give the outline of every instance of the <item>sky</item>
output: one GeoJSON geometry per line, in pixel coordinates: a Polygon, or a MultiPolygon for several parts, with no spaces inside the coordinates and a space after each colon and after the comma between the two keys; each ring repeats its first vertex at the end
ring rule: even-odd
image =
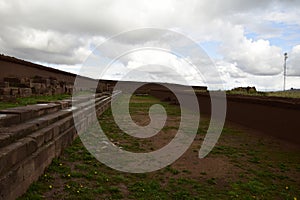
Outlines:
{"type": "MultiPolygon", "coordinates": [[[[128,1],[104,0],[53,0],[49,1],[31,0],[0,0],[0,53],[74,73],[80,73],[82,67],[95,51],[99,46],[118,34],[137,29],[148,28],[165,29],[179,33],[192,40],[204,50],[214,64],[223,83],[213,83],[216,78],[216,73],[203,72],[202,77],[196,75],[193,67],[186,62],[190,56],[179,57],[171,53],[177,50],[172,48],[163,40],[155,41],[155,35],[149,34],[142,34],[130,37],[125,37],[121,40],[110,40],[110,48],[101,53],[105,58],[114,59],[109,57],[114,49],[132,49],[160,43],[167,51],[148,50],[134,51],[119,59],[109,71],[103,77],[109,79],[121,79],[132,69],[137,69],[142,65],[149,65],[131,78],[146,81],[155,81],[174,82],[173,74],[167,75],[164,66],[170,67],[182,75],[191,84],[209,84],[209,89],[229,89],[241,86],[254,86],[260,91],[283,90],[283,73],[284,53],[288,52],[287,67],[287,88],[300,88],[300,1],[296,0],[201,0],[183,0],[179,1],[171,0],[132,0],[128,1]]],[[[85,75],[98,79],[98,74],[92,70],[85,75]]]]}

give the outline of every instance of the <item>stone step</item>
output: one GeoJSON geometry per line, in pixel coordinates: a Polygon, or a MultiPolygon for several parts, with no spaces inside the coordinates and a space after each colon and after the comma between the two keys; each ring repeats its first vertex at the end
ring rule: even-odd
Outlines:
{"type": "Polygon", "coordinates": [[[26,136],[34,132],[44,128],[58,121],[67,117],[70,117],[73,113],[67,110],[61,110],[54,113],[43,116],[39,118],[34,119],[21,124],[16,125],[11,127],[6,127],[0,128],[0,148],[5,146],[6,145],[26,136]]]}
{"type": "Polygon", "coordinates": [[[65,133],[72,131],[72,135],[69,137],[67,135],[63,137],[69,138],[67,143],[67,141],[60,141],[66,143],[64,147],[68,144],[70,144],[73,138],[76,131],[74,126],[72,117],[69,116],[49,126],[44,128],[33,133],[24,138],[18,140],[0,149],[0,176],[9,170],[21,161],[25,159],[39,148],[52,141],[60,137],[65,133]]]}
{"type": "MultiPolygon", "coordinates": [[[[72,100],[76,101],[76,105],[77,104],[85,103],[90,104],[90,101],[96,101],[96,102],[106,97],[101,94],[94,94],[90,96],[80,96],[76,97],[73,99],[68,99],[54,102],[50,103],[46,102],[47,103],[41,103],[33,105],[31,105],[0,110],[0,127],[7,127],[22,123],[29,120],[45,115],[56,112],[59,110],[64,109],[71,107],[72,103],[72,100]]],[[[85,104],[81,105],[84,106],[85,104]]]]}
{"type": "Polygon", "coordinates": [[[1,148],[0,149],[0,176],[7,171],[12,167],[18,163],[16,162],[23,160],[28,156],[47,143],[51,141],[55,138],[59,137],[59,135],[70,129],[74,129],[74,124],[72,116],[68,116],[42,129],[34,131],[23,138],[16,140],[1,148]]]}
{"type": "Polygon", "coordinates": [[[37,150],[37,146],[34,140],[30,138],[24,138],[20,140],[9,145],[4,148],[0,149],[0,176],[6,172],[15,165],[19,162],[23,160],[37,150]]]}
{"type": "MultiPolygon", "coordinates": [[[[56,111],[56,112],[41,116],[41,117],[30,120],[23,123],[8,127],[1,127],[0,130],[0,148],[1,148],[15,141],[39,130],[49,126],[50,125],[60,120],[62,120],[68,117],[72,117],[73,112],[79,114],[74,114],[74,116],[84,116],[84,114],[90,114],[93,105],[97,106],[97,107],[101,105],[102,105],[102,103],[109,100],[109,97],[100,97],[95,100],[96,101],[95,105],[92,100],[88,101],[89,102],[84,102],[78,105],[77,108],[70,108],[56,111]]],[[[10,115],[14,115],[12,114],[7,114],[10,115]]]]}
{"type": "Polygon", "coordinates": [[[7,127],[12,126],[16,124],[19,124],[32,119],[37,118],[44,115],[56,112],[61,109],[62,105],[61,104],[51,103],[46,103],[44,104],[38,104],[25,106],[0,110],[0,127],[7,127]]]}

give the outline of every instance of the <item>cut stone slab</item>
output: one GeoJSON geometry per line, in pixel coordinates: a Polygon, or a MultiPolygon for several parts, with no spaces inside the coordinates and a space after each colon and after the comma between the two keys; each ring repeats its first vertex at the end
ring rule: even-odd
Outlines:
{"type": "Polygon", "coordinates": [[[5,127],[20,123],[20,115],[16,114],[0,114],[0,127],[5,127]]]}
{"type": "Polygon", "coordinates": [[[22,122],[39,117],[43,115],[53,113],[61,109],[61,106],[58,104],[52,103],[48,103],[50,104],[41,104],[31,105],[20,107],[12,108],[1,110],[0,109],[0,114],[16,114],[20,116],[20,122],[22,122]]]}
{"type": "Polygon", "coordinates": [[[0,148],[1,148],[10,144],[11,143],[11,139],[9,134],[4,133],[0,133],[0,148]]]}

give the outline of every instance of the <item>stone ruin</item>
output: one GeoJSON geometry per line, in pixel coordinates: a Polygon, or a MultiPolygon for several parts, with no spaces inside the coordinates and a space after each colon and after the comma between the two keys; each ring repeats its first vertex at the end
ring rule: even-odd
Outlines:
{"type": "Polygon", "coordinates": [[[12,101],[19,97],[28,97],[38,95],[46,95],[67,94],[71,94],[73,90],[73,83],[68,83],[64,81],[59,81],[54,77],[44,78],[39,76],[35,76],[30,78],[28,77],[21,78],[15,77],[4,77],[2,81],[0,81],[0,101],[12,101]]]}

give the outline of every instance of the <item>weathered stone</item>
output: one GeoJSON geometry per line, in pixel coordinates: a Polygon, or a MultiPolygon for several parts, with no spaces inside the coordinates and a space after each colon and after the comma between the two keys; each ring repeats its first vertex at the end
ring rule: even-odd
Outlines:
{"type": "MultiPolygon", "coordinates": [[[[11,144],[1,149],[1,151],[0,156],[1,154],[0,160],[4,160],[6,164],[2,166],[0,166],[0,175],[6,172],[7,171],[16,164],[24,159],[29,155],[35,151],[36,151],[37,147],[37,146],[32,139],[26,138],[21,140],[20,140],[17,142],[11,144]]],[[[2,162],[0,161],[1,164],[3,161],[2,162]]]]}
{"type": "Polygon", "coordinates": [[[9,172],[2,176],[0,180],[0,199],[10,200],[11,199],[15,199],[24,193],[28,188],[34,181],[38,180],[39,176],[43,173],[45,169],[51,162],[54,157],[55,153],[55,148],[54,143],[49,145],[45,146],[34,153],[21,162],[18,166],[11,168],[9,172]]]}
{"type": "Polygon", "coordinates": [[[37,130],[38,128],[36,124],[35,124],[23,123],[25,124],[21,124],[11,127],[5,128],[1,128],[0,131],[1,133],[5,133],[9,135],[11,135],[10,136],[12,140],[16,140],[21,138],[37,130]]]}
{"type": "Polygon", "coordinates": [[[16,114],[0,114],[0,127],[3,126],[9,126],[20,123],[20,115],[16,114]]]}
{"type": "Polygon", "coordinates": [[[31,88],[33,88],[33,90],[37,93],[40,91],[41,87],[41,83],[31,83],[31,88]]]}
{"type": "Polygon", "coordinates": [[[19,92],[19,89],[17,88],[11,88],[11,95],[14,96],[18,96],[19,92]]]}
{"type": "Polygon", "coordinates": [[[15,189],[17,184],[20,184],[20,179],[24,177],[20,176],[18,176],[17,171],[15,168],[14,170],[8,171],[10,172],[1,177],[0,182],[0,199],[7,200],[12,200],[17,198],[20,194],[16,194],[15,189]]]}
{"type": "Polygon", "coordinates": [[[61,105],[61,109],[65,109],[71,106],[71,100],[61,100],[63,101],[58,101],[54,103],[61,105]]]}
{"type": "Polygon", "coordinates": [[[31,88],[19,88],[19,93],[20,97],[28,97],[32,95],[32,91],[31,88]]]}
{"type": "Polygon", "coordinates": [[[72,143],[75,133],[76,135],[76,131],[75,127],[71,127],[65,131],[58,136],[55,140],[55,152],[56,156],[62,155],[61,154],[62,152],[64,148],[65,148],[70,144],[72,143]]]}
{"type": "Polygon", "coordinates": [[[44,118],[39,118],[32,120],[25,123],[32,124],[36,125],[38,129],[41,129],[47,126],[48,124],[48,120],[44,118]]]}
{"type": "MultiPolygon", "coordinates": [[[[18,116],[21,124],[10,127],[4,127],[0,128],[0,142],[3,146],[0,150],[0,199],[15,199],[26,191],[32,182],[38,179],[55,156],[61,155],[63,149],[70,145],[77,136],[77,129],[83,131],[87,129],[89,123],[94,123],[95,117],[93,111],[94,106],[99,116],[106,108],[110,106],[110,98],[102,97],[95,95],[96,104],[93,103],[94,98],[82,98],[77,108],[59,110],[71,106],[71,101],[67,101],[62,103],[50,104],[41,104],[12,109],[6,109],[3,112],[13,116],[18,116]],[[75,115],[80,122],[74,126],[73,111],[75,115]],[[27,122],[22,123],[22,119],[27,122]]],[[[5,124],[4,119],[1,123],[5,124]]]]}
{"type": "Polygon", "coordinates": [[[38,146],[39,147],[40,147],[49,141],[52,140],[53,136],[53,129],[48,127],[45,128],[40,130],[34,133],[29,135],[28,137],[33,138],[36,142],[38,146]]]}
{"type": "Polygon", "coordinates": [[[60,122],[59,129],[61,133],[63,132],[73,125],[74,123],[72,116],[71,116],[69,117],[68,117],[64,119],[63,118],[60,122]]]}
{"type": "Polygon", "coordinates": [[[34,162],[35,170],[40,172],[41,173],[43,172],[46,167],[50,164],[52,160],[55,156],[55,145],[54,143],[51,143],[44,145],[39,151],[36,155],[34,159],[34,162]]]}
{"type": "Polygon", "coordinates": [[[1,114],[16,114],[20,116],[20,122],[23,122],[32,118],[33,117],[32,115],[32,111],[27,109],[24,107],[19,107],[17,108],[13,108],[1,110],[0,111],[1,114]]]}
{"type": "Polygon", "coordinates": [[[9,88],[0,88],[0,95],[10,95],[11,93],[11,89],[9,88]]]}
{"type": "Polygon", "coordinates": [[[23,122],[34,118],[39,117],[46,114],[53,113],[59,110],[60,109],[60,105],[51,103],[47,104],[41,104],[31,105],[23,107],[12,108],[10,109],[0,110],[0,114],[18,114],[20,117],[20,121],[23,122]]]}
{"type": "Polygon", "coordinates": [[[11,140],[10,135],[4,133],[0,133],[0,148],[1,148],[10,144],[11,142],[11,140]]]}

